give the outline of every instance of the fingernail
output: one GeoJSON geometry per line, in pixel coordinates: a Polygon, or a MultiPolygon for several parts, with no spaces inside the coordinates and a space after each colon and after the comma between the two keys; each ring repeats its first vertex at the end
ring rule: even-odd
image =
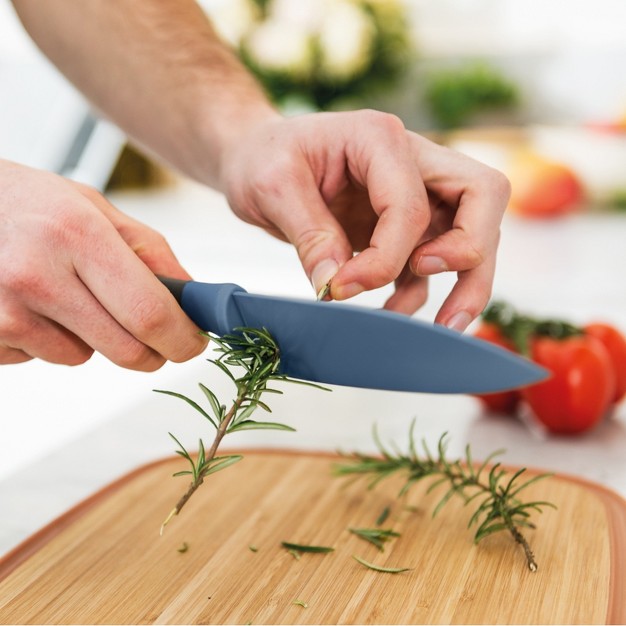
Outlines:
{"type": "Polygon", "coordinates": [[[334,295],[337,300],[343,300],[357,295],[363,292],[365,288],[360,284],[355,282],[353,283],[349,283],[345,285],[337,287],[333,286],[334,295]]]}
{"type": "Polygon", "coordinates": [[[311,274],[311,281],[317,294],[325,287],[338,271],[339,267],[338,263],[331,259],[325,259],[316,265],[311,274]]]}
{"type": "Polygon", "coordinates": [[[448,271],[448,267],[443,258],[436,256],[422,256],[419,260],[416,269],[416,274],[425,276],[448,271]]]}
{"type": "Polygon", "coordinates": [[[452,316],[445,325],[449,328],[457,331],[462,332],[468,327],[472,320],[471,316],[468,312],[464,311],[459,311],[452,316]]]}

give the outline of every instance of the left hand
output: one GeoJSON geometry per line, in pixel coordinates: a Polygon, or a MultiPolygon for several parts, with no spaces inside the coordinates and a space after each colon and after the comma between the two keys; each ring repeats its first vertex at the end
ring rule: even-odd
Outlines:
{"type": "Polygon", "coordinates": [[[410,314],[426,302],[428,276],[445,271],[456,271],[459,278],[437,314],[435,321],[462,331],[484,309],[491,293],[501,221],[511,191],[504,175],[463,155],[436,144],[408,130],[397,117],[373,110],[342,113],[319,113],[293,118],[272,117],[259,123],[245,138],[224,151],[221,162],[221,184],[235,213],[244,220],[260,226],[272,234],[295,245],[305,271],[317,291],[332,278],[331,297],[339,301],[395,281],[395,291],[384,306],[389,309],[410,314]]]}

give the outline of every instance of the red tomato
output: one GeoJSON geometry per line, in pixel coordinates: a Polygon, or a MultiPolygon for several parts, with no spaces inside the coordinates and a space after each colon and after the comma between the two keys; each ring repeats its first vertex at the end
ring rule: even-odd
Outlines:
{"type": "MultiPolygon", "coordinates": [[[[514,415],[521,398],[519,391],[508,391],[489,394],[484,394],[476,396],[489,412],[514,415]]],[[[478,338],[489,342],[512,351],[515,351],[513,345],[502,333],[496,324],[483,322],[477,329],[474,335],[478,338]]]]}
{"type": "Polygon", "coordinates": [[[532,341],[531,352],[532,360],[552,371],[552,377],[546,381],[529,387],[522,391],[522,395],[539,421],[544,424],[549,431],[562,434],[572,434],[584,432],[595,426],[607,412],[615,392],[615,377],[609,356],[603,345],[595,337],[581,335],[560,339],[539,336],[532,341]]]}
{"type": "Polygon", "coordinates": [[[603,344],[609,355],[615,375],[615,394],[612,402],[617,403],[622,399],[626,393],[626,338],[614,327],[608,324],[602,323],[592,323],[584,327],[585,334],[593,336],[603,344]]]}

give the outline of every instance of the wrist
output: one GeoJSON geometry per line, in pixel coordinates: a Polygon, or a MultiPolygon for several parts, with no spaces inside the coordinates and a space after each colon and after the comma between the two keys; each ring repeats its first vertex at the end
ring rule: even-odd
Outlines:
{"type": "Polygon", "coordinates": [[[256,128],[282,118],[276,110],[264,97],[251,99],[248,97],[239,102],[234,102],[219,105],[213,102],[203,110],[198,139],[205,157],[199,164],[199,170],[196,177],[202,182],[222,192],[226,192],[225,177],[225,171],[230,155],[238,151],[241,146],[249,142],[256,128]]]}

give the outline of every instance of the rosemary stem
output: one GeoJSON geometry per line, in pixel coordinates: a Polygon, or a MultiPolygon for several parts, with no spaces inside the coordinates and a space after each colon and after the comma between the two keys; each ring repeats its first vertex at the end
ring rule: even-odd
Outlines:
{"type": "MultiPolygon", "coordinates": [[[[239,409],[249,391],[248,387],[243,387],[239,392],[237,397],[233,404],[220,423],[213,442],[207,454],[206,459],[209,462],[213,460],[217,452],[219,446],[223,438],[226,434],[230,423],[239,409]]],[[[205,473],[201,471],[196,478],[191,482],[187,490],[181,497],[175,506],[162,524],[161,529],[161,535],[164,528],[174,516],[178,515],[184,506],[198,488],[203,484],[205,473]]],[[[207,472],[209,468],[207,465],[207,472]]]]}
{"type": "Polygon", "coordinates": [[[515,525],[508,519],[506,519],[507,527],[515,541],[522,546],[525,554],[529,570],[532,572],[536,572],[538,568],[534,555],[526,539],[515,525]]]}

